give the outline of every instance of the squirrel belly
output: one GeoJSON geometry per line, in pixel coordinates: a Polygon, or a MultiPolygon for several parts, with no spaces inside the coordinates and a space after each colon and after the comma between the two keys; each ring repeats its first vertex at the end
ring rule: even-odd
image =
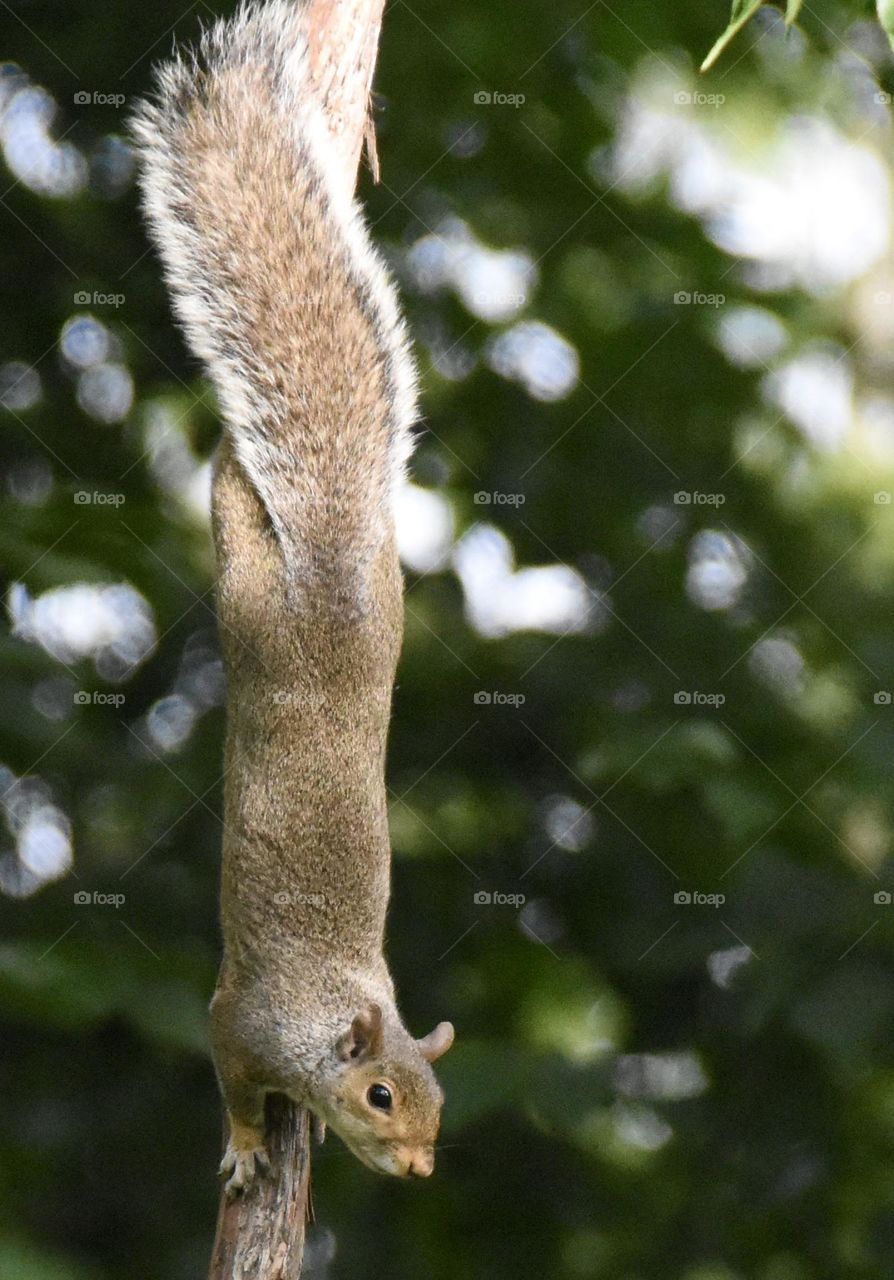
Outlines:
{"type": "Polygon", "coordinates": [[[402,634],[402,584],[394,537],[393,494],[410,451],[415,408],[415,374],[394,288],[372,245],[355,201],[345,199],[327,166],[327,126],[309,74],[303,8],[275,0],[249,5],[205,34],[198,52],[175,59],[158,71],[156,97],[140,106],[132,122],[142,161],[143,204],[181,326],[217,391],[224,427],[213,483],[213,529],[218,562],[218,614],[228,690],[221,911],[225,953],[211,1012],[212,1049],[230,1124],[230,1142],[222,1168],[234,1193],[265,1167],[264,1100],[269,1092],[285,1092],[331,1126],[366,1165],[390,1174],[430,1173],[443,1099],[430,1065],[453,1041],[448,1022],[416,1041],[402,1023],[382,950],[391,871],[385,784],[385,753],[393,683],[402,634]]]}

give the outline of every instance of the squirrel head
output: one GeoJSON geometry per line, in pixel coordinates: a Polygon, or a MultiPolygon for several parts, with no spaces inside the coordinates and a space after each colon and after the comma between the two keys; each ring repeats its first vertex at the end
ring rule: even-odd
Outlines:
{"type": "Polygon", "coordinates": [[[443,1096],[430,1064],[448,1050],[454,1039],[454,1028],[444,1021],[423,1039],[414,1041],[398,1019],[385,1021],[380,1005],[372,1002],[354,1016],[349,1028],[339,1037],[319,1083],[320,1089],[314,1101],[322,1117],[364,1164],[379,1172],[399,1176],[428,1176],[434,1168],[434,1145],[438,1134],[443,1096]]]}

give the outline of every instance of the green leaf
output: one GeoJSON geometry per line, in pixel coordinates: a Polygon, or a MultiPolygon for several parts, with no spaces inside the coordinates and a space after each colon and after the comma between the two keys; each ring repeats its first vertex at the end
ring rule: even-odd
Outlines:
{"type": "Polygon", "coordinates": [[[855,960],[847,967],[835,971],[808,991],[794,1010],[792,1022],[801,1035],[839,1065],[865,1063],[884,1043],[892,1015],[892,999],[890,985],[881,966],[868,961],[855,960]],[[860,991],[860,999],[854,999],[854,991],[860,991]]]}
{"type": "Polygon", "coordinates": [[[204,969],[203,960],[167,949],[162,960],[148,951],[144,954],[134,951],[140,942],[124,939],[119,946],[105,940],[83,938],[81,930],[67,948],[47,948],[46,943],[7,945],[0,948],[0,1011],[4,1016],[24,1019],[70,1031],[119,1015],[126,1018],[150,1043],[180,1052],[202,1054],[207,1052],[205,994],[211,987],[212,973],[204,969]]]}
{"type": "Polygon", "coordinates": [[[787,0],[785,18],[786,25],[790,26],[794,24],[803,5],[803,0],[787,0]]]}
{"type": "Polygon", "coordinates": [[[87,1271],[74,1262],[45,1252],[42,1247],[16,1237],[0,1242],[0,1275],[17,1277],[17,1280],[87,1280],[97,1274],[94,1270],[87,1271]]]}
{"type": "Polygon", "coordinates": [[[894,47],[894,0],[877,0],[877,11],[880,24],[886,33],[893,49],[894,47]]]}
{"type": "MultiPolygon", "coordinates": [[[[701,66],[702,71],[708,70],[739,31],[757,11],[761,6],[763,0],[733,0],[730,22],[727,28],[715,43],[701,66]]],[[[789,0],[789,9],[796,8],[800,0],[789,0]]]]}

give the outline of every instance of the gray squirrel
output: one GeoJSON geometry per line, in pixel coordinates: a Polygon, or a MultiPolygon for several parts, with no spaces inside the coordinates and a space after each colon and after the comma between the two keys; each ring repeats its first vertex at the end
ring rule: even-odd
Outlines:
{"type": "Polygon", "coordinates": [[[222,887],[223,962],[211,1007],[212,1051],[229,1119],[229,1141],[221,1168],[234,1195],[267,1166],[263,1112],[267,1093],[283,1092],[333,1129],[364,1164],[385,1174],[425,1176],[432,1171],[443,1096],[430,1064],[451,1046],[454,1028],[444,1021],[422,1039],[414,1039],[403,1024],[382,950],[391,871],[384,770],[392,688],[403,628],[402,582],[395,544],[393,496],[412,446],[416,376],[395,290],[369,239],[357,203],[345,196],[329,171],[327,126],[310,77],[303,6],[271,0],[246,6],[204,35],[199,50],[168,62],[157,73],[156,96],[140,105],[132,122],[140,153],[144,208],[186,338],[215,385],[226,429],[214,464],[213,527],[219,568],[218,607],[228,686],[222,887]]]}

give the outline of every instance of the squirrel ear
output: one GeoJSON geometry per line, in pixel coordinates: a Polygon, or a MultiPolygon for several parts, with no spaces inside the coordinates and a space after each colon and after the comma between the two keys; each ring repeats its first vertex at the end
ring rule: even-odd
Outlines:
{"type": "Polygon", "coordinates": [[[349,1029],[339,1039],[336,1046],[339,1057],[344,1061],[358,1061],[377,1056],[381,1053],[383,1042],[383,1023],[381,1007],[375,1003],[370,1003],[367,1008],[355,1016],[349,1029]]]}
{"type": "Polygon", "coordinates": [[[441,1022],[428,1035],[417,1041],[417,1045],[423,1057],[429,1062],[433,1062],[446,1053],[453,1043],[454,1039],[454,1029],[452,1024],[448,1022],[441,1022]]]}

